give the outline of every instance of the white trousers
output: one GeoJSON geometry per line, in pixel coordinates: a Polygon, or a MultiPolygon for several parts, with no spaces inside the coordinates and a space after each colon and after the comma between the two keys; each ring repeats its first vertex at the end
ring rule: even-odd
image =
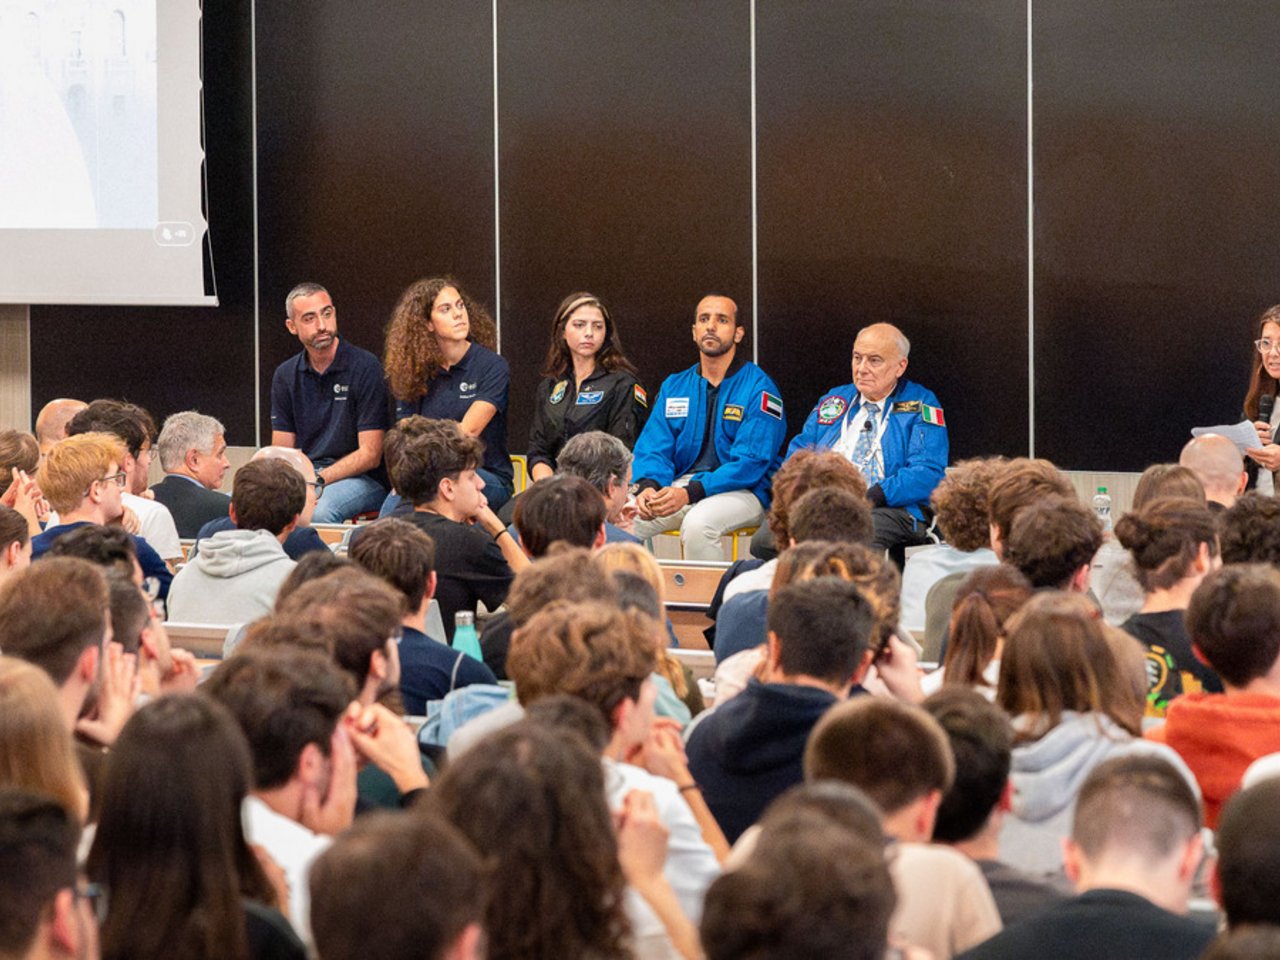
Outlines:
{"type": "MultiPolygon", "coordinates": [[[[749,526],[757,526],[765,521],[766,513],[757,498],[750,491],[738,490],[709,496],[695,504],[688,505],[670,516],[648,520],[636,519],[633,532],[637,537],[645,540],[670,530],[679,529],[685,560],[724,560],[721,538],[730,531],[749,526]]],[[[682,487],[687,483],[688,477],[683,477],[674,484],[682,487]]]]}

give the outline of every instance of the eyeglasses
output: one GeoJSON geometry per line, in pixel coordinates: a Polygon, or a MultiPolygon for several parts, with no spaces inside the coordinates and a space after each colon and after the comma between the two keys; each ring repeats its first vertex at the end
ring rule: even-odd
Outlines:
{"type": "MultiPolygon", "coordinates": [[[[96,483],[113,483],[122,490],[126,488],[128,476],[126,472],[122,471],[115,474],[105,476],[94,481],[96,483]]],[[[88,496],[91,490],[86,490],[83,496],[88,496]]]]}
{"type": "Polygon", "coordinates": [[[106,922],[109,905],[108,893],[105,886],[94,883],[77,884],[74,890],[76,898],[86,901],[90,904],[99,927],[106,922]]]}
{"type": "Polygon", "coordinates": [[[326,481],[318,475],[316,481],[306,482],[308,486],[314,487],[314,493],[317,501],[322,497],[326,486],[326,481]]]}
{"type": "Polygon", "coordinates": [[[1280,350],[1280,342],[1266,338],[1253,341],[1258,352],[1265,355],[1275,350],[1280,350]]]}

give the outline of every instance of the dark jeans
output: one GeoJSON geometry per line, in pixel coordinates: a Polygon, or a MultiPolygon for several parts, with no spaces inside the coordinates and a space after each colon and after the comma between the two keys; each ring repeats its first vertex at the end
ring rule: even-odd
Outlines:
{"type": "MultiPolygon", "coordinates": [[[[891,558],[901,571],[905,564],[905,548],[933,542],[928,535],[928,524],[915,518],[904,508],[877,507],[872,509],[873,531],[872,548],[888,551],[891,558]]],[[[772,559],[779,554],[772,535],[766,523],[752,537],[750,548],[751,555],[762,560],[772,559]]]]}

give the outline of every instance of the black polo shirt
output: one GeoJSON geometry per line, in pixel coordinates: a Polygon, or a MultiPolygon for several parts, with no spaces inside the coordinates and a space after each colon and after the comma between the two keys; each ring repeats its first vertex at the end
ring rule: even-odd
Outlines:
{"type": "Polygon", "coordinates": [[[508,455],[506,414],[510,380],[509,365],[504,358],[480,344],[472,343],[465,355],[448,370],[441,370],[428,382],[426,395],[415,400],[396,404],[396,422],[414,414],[429,418],[461,421],[472,404],[477,401],[489,402],[497,411],[480,435],[485,448],[483,468],[504,478],[509,486],[513,478],[513,468],[508,455]]]}
{"type": "MultiPolygon", "coordinates": [[[[273,430],[295,434],[297,447],[307,454],[318,469],[329,465],[358,449],[358,432],[370,430],[386,430],[390,427],[389,402],[381,365],[373,354],[339,339],[334,362],[321,374],[311,367],[305,350],[281,364],[274,373],[271,394],[271,418],[273,430]]],[[[380,464],[367,474],[385,484],[385,474],[380,464]]]]}

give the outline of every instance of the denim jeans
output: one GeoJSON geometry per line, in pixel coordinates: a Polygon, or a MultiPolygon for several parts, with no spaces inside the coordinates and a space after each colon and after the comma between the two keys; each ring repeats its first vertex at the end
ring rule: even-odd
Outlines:
{"type": "Polygon", "coordinates": [[[385,488],[375,480],[363,475],[343,479],[327,485],[314,511],[313,523],[342,523],[360,513],[378,510],[387,494],[385,488]]]}

